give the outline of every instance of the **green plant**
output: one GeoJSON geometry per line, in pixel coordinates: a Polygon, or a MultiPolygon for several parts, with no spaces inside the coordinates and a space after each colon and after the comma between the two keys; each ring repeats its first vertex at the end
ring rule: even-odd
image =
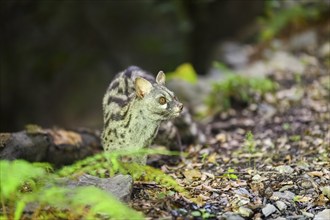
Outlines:
{"type": "Polygon", "coordinates": [[[197,74],[193,67],[190,63],[184,63],[179,66],[178,66],[174,72],[168,72],[166,75],[169,80],[172,79],[179,79],[183,80],[192,84],[194,84],[197,82],[198,78],[197,74]]]}
{"type": "Polygon", "coordinates": [[[218,62],[214,62],[214,67],[220,70],[225,76],[224,80],[213,84],[212,90],[209,96],[206,101],[210,109],[217,111],[227,110],[228,108],[232,107],[233,101],[244,103],[251,103],[253,100],[255,95],[260,94],[262,97],[265,93],[270,92],[275,90],[277,86],[276,83],[268,79],[260,77],[249,77],[240,75],[234,72],[229,69],[223,64],[218,62]]]}
{"type": "Polygon", "coordinates": [[[134,151],[119,151],[108,153],[107,152],[90,157],[78,162],[71,166],[65,167],[57,173],[61,176],[72,176],[79,175],[82,173],[87,173],[89,174],[103,177],[107,175],[112,176],[117,173],[128,174],[132,175],[133,179],[138,180],[153,181],[163,186],[171,189],[171,188],[186,195],[187,195],[183,187],[182,187],[170,176],[166,174],[160,170],[146,165],[142,165],[134,163],[129,163],[121,162],[120,158],[122,157],[143,154],[153,154],[174,155],[178,155],[178,153],[164,150],[152,149],[141,149],[134,151]]]}
{"type": "Polygon", "coordinates": [[[288,123],[284,123],[282,126],[282,127],[285,131],[289,131],[287,130],[291,129],[291,125],[288,123]]]}
{"type": "Polygon", "coordinates": [[[40,163],[36,165],[28,162],[19,160],[13,161],[6,161],[0,160],[1,178],[1,193],[2,215],[3,219],[21,219],[23,216],[23,211],[27,204],[37,204],[31,219],[42,219],[57,218],[61,217],[74,219],[80,216],[86,216],[90,219],[96,219],[100,215],[116,218],[129,218],[133,217],[137,219],[143,219],[142,215],[131,209],[103,191],[94,187],[81,187],[74,189],[56,186],[53,184],[57,175],[46,171],[46,166],[40,167],[40,163]],[[56,211],[49,212],[42,208],[46,206],[52,206],[56,211]]]}
{"type": "Polygon", "coordinates": [[[215,217],[214,215],[208,212],[204,209],[200,209],[198,210],[192,211],[191,214],[193,217],[204,219],[207,219],[215,217]]]}
{"type": "Polygon", "coordinates": [[[293,4],[286,4],[286,1],[274,0],[266,0],[265,14],[266,14],[263,18],[259,18],[259,22],[261,29],[259,39],[262,41],[267,41],[273,38],[281,32],[285,28],[289,26],[300,26],[304,25],[307,21],[314,21],[320,19],[321,15],[326,13],[327,7],[324,2],[319,2],[315,1],[313,4],[309,4],[306,2],[301,1],[297,1],[293,4]]]}
{"type": "Polygon", "coordinates": [[[244,147],[245,151],[251,154],[255,153],[256,151],[256,143],[254,139],[254,136],[251,131],[248,131],[245,137],[244,147]]]}
{"type": "Polygon", "coordinates": [[[294,142],[297,142],[301,140],[301,136],[299,135],[293,135],[289,137],[290,140],[294,142]]]}
{"type": "Polygon", "coordinates": [[[133,219],[143,219],[142,215],[131,209],[103,191],[95,187],[80,187],[73,189],[57,186],[55,179],[62,177],[73,177],[86,173],[103,177],[120,173],[129,173],[136,179],[142,179],[156,182],[163,186],[181,193],[186,196],[188,195],[182,187],[170,176],[155,168],[132,163],[124,163],[119,160],[121,157],[130,156],[138,154],[156,154],[177,155],[177,153],[162,150],[152,149],[144,149],[137,151],[133,151],[106,153],[100,154],[90,157],[78,162],[71,166],[67,166],[56,172],[55,173],[49,164],[41,163],[34,164],[24,161],[17,160],[12,162],[6,161],[0,161],[1,177],[1,201],[3,209],[2,215],[4,219],[20,219],[23,215],[23,211],[27,204],[32,203],[39,204],[33,213],[34,219],[45,218],[66,218],[77,219],[84,215],[88,219],[96,219],[105,217],[133,219]],[[55,210],[50,213],[42,208],[46,206],[51,206],[55,210]]]}
{"type": "Polygon", "coordinates": [[[225,178],[226,178],[234,180],[238,179],[238,177],[235,173],[235,170],[232,168],[228,168],[227,172],[222,176],[225,178]]]}

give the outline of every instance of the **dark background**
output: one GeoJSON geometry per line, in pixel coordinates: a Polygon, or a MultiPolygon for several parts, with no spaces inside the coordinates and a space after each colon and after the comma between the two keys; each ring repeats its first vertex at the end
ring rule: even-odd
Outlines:
{"type": "Polygon", "coordinates": [[[82,1],[68,0],[64,1],[48,0],[41,1],[1,0],[1,115],[0,132],[22,130],[26,124],[32,123],[47,127],[56,126],[70,128],[83,127],[102,128],[102,97],[114,74],[130,65],[137,65],[154,73],[159,70],[172,71],[179,65],[185,62],[191,62],[199,74],[206,74],[213,60],[216,46],[224,40],[254,41],[254,36],[244,34],[247,28],[252,27],[258,16],[262,15],[265,2],[261,0],[248,1],[244,0],[171,0],[163,0],[82,1]]]}

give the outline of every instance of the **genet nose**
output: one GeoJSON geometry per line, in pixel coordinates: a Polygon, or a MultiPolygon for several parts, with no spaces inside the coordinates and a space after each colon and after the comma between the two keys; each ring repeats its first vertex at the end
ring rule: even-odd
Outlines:
{"type": "Polygon", "coordinates": [[[180,113],[183,109],[183,104],[181,103],[180,102],[178,106],[180,110],[180,113]]]}

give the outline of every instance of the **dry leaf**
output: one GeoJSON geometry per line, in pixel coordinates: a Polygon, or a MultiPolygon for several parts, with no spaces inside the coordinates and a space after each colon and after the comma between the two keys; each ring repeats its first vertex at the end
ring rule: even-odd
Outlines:
{"type": "Polygon", "coordinates": [[[323,176],[323,172],[319,171],[310,171],[312,172],[308,172],[307,174],[312,177],[322,177],[323,176]]]}
{"type": "Polygon", "coordinates": [[[200,171],[195,169],[191,170],[187,170],[183,172],[183,173],[186,179],[187,178],[189,180],[198,179],[202,177],[202,175],[200,171]]]}

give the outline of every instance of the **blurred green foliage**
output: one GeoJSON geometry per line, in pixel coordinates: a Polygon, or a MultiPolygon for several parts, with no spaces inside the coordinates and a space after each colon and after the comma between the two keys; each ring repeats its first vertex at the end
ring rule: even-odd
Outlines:
{"type": "Polygon", "coordinates": [[[235,169],[231,168],[228,168],[226,173],[221,176],[224,178],[229,178],[227,179],[237,180],[238,178],[238,176],[234,173],[236,172],[235,169]]]}
{"type": "Polygon", "coordinates": [[[251,131],[248,131],[245,137],[244,148],[245,151],[251,154],[252,154],[256,152],[256,143],[254,137],[254,136],[251,131]]]}
{"type": "Polygon", "coordinates": [[[165,187],[175,189],[176,191],[185,193],[185,191],[171,176],[167,175],[160,170],[154,168],[146,165],[141,165],[133,163],[127,163],[121,162],[123,157],[127,157],[139,155],[150,155],[154,154],[169,155],[178,155],[179,153],[166,150],[162,149],[140,149],[137,150],[114,151],[110,154],[106,152],[89,157],[74,164],[70,166],[66,166],[57,173],[61,176],[66,176],[79,175],[82,173],[87,173],[96,176],[105,177],[106,175],[113,176],[118,173],[124,174],[128,174],[132,175],[133,179],[138,180],[153,181],[165,187]]]}
{"type": "Polygon", "coordinates": [[[116,219],[125,218],[144,219],[141,214],[131,209],[103,191],[95,187],[81,187],[74,189],[50,185],[54,182],[56,175],[48,172],[38,164],[37,166],[28,162],[19,160],[11,161],[0,160],[1,180],[0,184],[1,188],[1,201],[3,209],[1,213],[1,219],[13,219],[17,220],[22,218],[24,209],[28,203],[32,203],[37,204],[33,215],[35,219],[68,218],[77,219],[83,216],[89,219],[97,219],[100,213],[106,216],[110,216],[116,219]],[[55,208],[51,213],[41,209],[47,205],[55,208]]]}
{"type": "Polygon", "coordinates": [[[189,63],[184,63],[177,67],[175,71],[173,72],[168,72],[166,75],[166,76],[169,80],[174,79],[172,80],[179,79],[180,79],[188,82],[192,84],[195,84],[197,81],[198,77],[196,72],[193,66],[189,63]]]}
{"type": "Polygon", "coordinates": [[[212,90],[207,100],[208,105],[212,111],[221,111],[226,110],[232,106],[234,102],[250,104],[254,99],[254,95],[259,95],[263,96],[265,93],[270,92],[275,90],[277,86],[276,83],[268,79],[260,77],[243,76],[236,73],[229,69],[223,64],[218,62],[214,62],[214,67],[216,68],[225,75],[225,79],[219,82],[214,83],[212,90]]]}
{"type": "Polygon", "coordinates": [[[317,1],[310,1],[306,0],[296,1],[289,0],[285,1],[279,0],[267,0],[265,7],[265,16],[259,19],[259,23],[261,27],[259,36],[259,40],[263,41],[267,41],[272,39],[280,33],[281,31],[290,26],[294,26],[298,27],[307,24],[308,22],[315,21],[321,18],[321,16],[329,11],[329,7],[326,2],[321,0],[317,1]]]}
{"type": "Polygon", "coordinates": [[[74,177],[86,173],[103,177],[116,174],[115,173],[131,174],[134,179],[142,179],[148,181],[154,181],[164,187],[175,190],[188,196],[184,189],[170,176],[155,168],[148,166],[140,165],[132,163],[123,163],[118,160],[122,157],[140,154],[155,154],[178,155],[175,153],[163,150],[151,149],[146,150],[117,152],[110,154],[106,153],[93,156],[80,161],[73,165],[64,167],[58,171],[54,171],[49,164],[43,163],[31,163],[19,160],[11,161],[0,160],[1,179],[0,183],[1,191],[1,199],[2,207],[5,207],[1,213],[1,219],[22,219],[25,207],[29,204],[32,203],[37,205],[32,216],[36,218],[50,219],[51,218],[80,219],[83,215],[87,219],[102,219],[105,217],[110,217],[116,219],[143,219],[142,215],[126,206],[110,195],[102,190],[93,186],[79,187],[72,189],[56,184],[56,179],[63,177],[74,177]],[[54,209],[51,213],[42,208],[46,206],[50,206],[54,209]]]}

